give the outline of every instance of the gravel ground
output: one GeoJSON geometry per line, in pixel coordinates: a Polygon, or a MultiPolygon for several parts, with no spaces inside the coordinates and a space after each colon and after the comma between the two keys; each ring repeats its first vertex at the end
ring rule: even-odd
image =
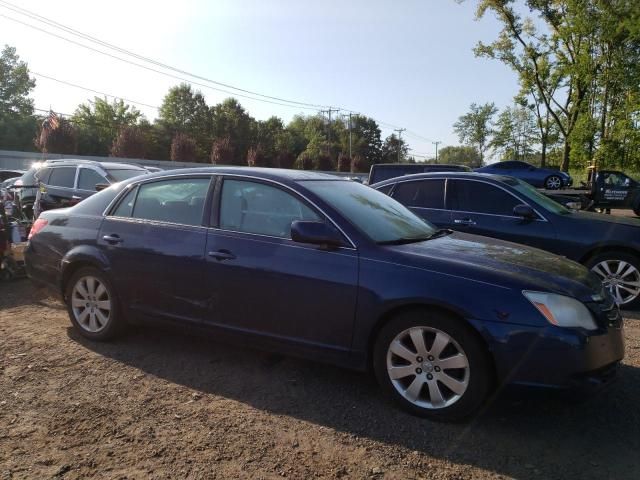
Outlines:
{"type": "Polygon", "coordinates": [[[314,363],[221,345],[212,338],[170,330],[136,330],[123,339],[111,344],[92,343],[74,334],[61,303],[23,281],[0,284],[0,479],[19,478],[359,478],[417,479],[516,478],[640,479],[640,314],[626,321],[627,354],[618,382],[605,392],[579,405],[550,395],[503,396],[474,421],[466,424],[440,424],[407,416],[386,402],[368,376],[314,363]]]}

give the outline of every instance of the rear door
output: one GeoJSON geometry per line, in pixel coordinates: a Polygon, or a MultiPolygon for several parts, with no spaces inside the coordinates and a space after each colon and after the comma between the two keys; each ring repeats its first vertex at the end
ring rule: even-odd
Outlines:
{"type": "Polygon", "coordinates": [[[185,320],[197,321],[202,318],[205,293],[203,273],[207,228],[203,225],[204,212],[211,181],[211,175],[150,180],[130,189],[103,221],[98,237],[98,241],[109,261],[118,292],[128,309],[141,313],[185,320]]]}
{"type": "Polygon", "coordinates": [[[225,177],[218,189],[218,204],[207,239],[206,285],[210,292],[209,312],[206,321],[210,324],[259,335],[266,339],[311,348],[326,354],[344,354],[350,347],[356,304],[358,276],[358,252],[345,237],[345,247],[333,249],[324,249],[315,245],[303,244],[292,241],[290,235],[291,223],[296,220],[329,221],[321,212],[293,191],[281,185],[261,180],[238,177],[225,177]]]}
{"type": "Polygon", "coordinates": [[[597,207],[622,208],[629,207],[634,199],[634,190],[638,188],[635,181],[623,173],[615,171],[603,171],[598,174],[598,194],[597,207]]]}
{"type": "Polygon", "coordinates": [[[71,206],[78,201],[75,194],[75,189],[77,170],[77,166],[60,166],[50,168],[51,171],[46,182],[43,179],[44,187],[42,188],[41,205],[42,210],[46,210],[71,206]]]}
{"type": "Polygon", "coordinates": [[[416,214],[422,218],[442,228],[449,227],[451,223],[451,212],[445,209],[445,179],[427,179],[422,180],[398,182],[392,192],[392,197],[410,209],[416,214]]]}
{"type": "Polygon", "coordinates": [[[513,214],[514,206],[527,203],[512,193],[492,183],[476,180],[449,179],[447,185],[447,208],[451,209],[451,228],[464,232],[487,236],[524,244],[552,251],[556,238],[556,234],[552,224],[536,211],[536,218],[532,220],[524,219],[513,214]]]}

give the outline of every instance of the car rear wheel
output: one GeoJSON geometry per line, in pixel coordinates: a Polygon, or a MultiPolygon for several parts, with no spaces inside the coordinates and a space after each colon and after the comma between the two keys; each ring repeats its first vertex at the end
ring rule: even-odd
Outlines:
{"type": "Polygon", "coordinates": [[[439,420],[450,421],[460,420],[472,414],[483,404],[490,390],[492,379],[488,354],[473,332],[456,318],[436,311],[416,310],[402,313],[385,325],[380,331],[374,349],[374,370],[379,383],[384,391],[405,410],[415,415],[439,420]]]}
{"type": "Polygon", "coordinates": [[[609,289],[613,296],[621,307],[628,308],[636,308],[640,303],[640,258],[625,252],[613,251],[600,254],[593,257],[585,264],[589,268],[601,278],[605,287],[609,289]]]}
{"type": "Polygon", "coordinates": [[[562,186],[562,180],[559,176],[555,175],[551,175],[544,180],[545,188],[551,190],[556,190],[561,188],[562,186]]]}
{"type": "Polygon", "coordinates": [[[72,323],[79,333],[85,337],[94,340],[102,341],[111,339],[121,332],[125,324],[124,320],[121,316],[114,290],[110,281],[104,273],[94,267],[86,267],[80,269],[73,274],[67,285],[65,296],[69,315],[72,323]]]}

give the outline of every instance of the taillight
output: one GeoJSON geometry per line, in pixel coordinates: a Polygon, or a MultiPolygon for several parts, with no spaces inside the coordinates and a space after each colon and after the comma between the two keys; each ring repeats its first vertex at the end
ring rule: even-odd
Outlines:
{"type": "Polygon", "coordinates": [[[38,233],[48,224],[47,220],[42,218],[38,218],[34,223],[31,228],[28,237],[29,240],[38,233]]]}

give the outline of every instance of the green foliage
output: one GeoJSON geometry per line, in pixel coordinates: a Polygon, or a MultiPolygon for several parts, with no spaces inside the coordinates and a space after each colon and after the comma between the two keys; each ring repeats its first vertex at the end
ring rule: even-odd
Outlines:
{"type": "Polygon", "coordinates": [[[32,100],[29,95],[35,86],[35,80],[29,77],[27,64],[21,61],[14,48],[6,45],[0,54],[0,148],[20,150],[33,150],[33,138],[36,131],[37,121],[33,114],[34,109],[32,100]]]}
{"type": "Polygon", "coordinates": [[[85,155],[109,155],[112,145],[118,134],[124,127],[136,125],[143,116],[138,110],[120,100],[116,99],[110,102],[106,99],[95,97],[93,101],[79,105],[71,119],[78,132],[78,154],[85,155]]]}
{"type": "Polygon", "coordinates": [[[347,155],[343,153],[340,153],[337,160],[337,171],[340,172],[350,172],[351,168],[351,158],[347,155]]]}
{"type": "Polygon", "coordinates": [[[77,154],[77,134],[75,129],[68,120],[52,112],[44,119],[40,127],[34,143],[37,149],[43,153],[72,154],[77,154]]]}
{"type": "Polygon", "coordinates": [[[472,102],[469,112],[461,116],[453,126],[456,133],[459,137],[461,143],[476,146],[482,162],[484,159],[484,154],[489,145],[489,140],[492,133],[493,119],[498,110],[493,103],[489,103],[482,105],[478,105],[472,102]]]}
{"type": "Polygon", "coordinates": [[[173,138],[171,146],[171,161],[188,162],[195,162],[197,158],[197,147],[195,139],[194,139],[183,133],[176,133],[173,138]]]}
{"type": "MultiPolygon", "coordinates": [[[[404,139],[395,135],[395,133],[387,137],[381,149],[381,163],[402,163],[406,161],[409,149],[404,139]]],[[[364,160],[366,164],[370,165],[372,164],[367,158],[362,155],[360,155],[364,160]]]]}
{"type": "Polygon", "coordinates": [[[534,147],[539,141],[535,115],[528,108],[515,106],[505,108],[498,116],[492,138],[489,144],[498,154],[501,160],[519,160],[523,161],[533,154],[534,147]]]}
{"type": "Polygon", "coordinates": [[[371,166],[368,161],[362,155],[357,155],[353,157],[351,165],[351,173],[365,173],[369,172],[371,166]]]}
{"type": "Polygon", "coordinates": [[[110,153],[111,156],[125,158],[137,158],[141,159],[145,158],[147,151],[147,139],[142,129],[137,126],[127,126],[122,128],[113,142],[110,153]]]}
{"type": "Polygon", "coordinates": [[[211,164],[230,165],[234,164],[235,158],[235,151],[233,146],[229,137],[225,137],[221,138],[217,138],[213,143],[210,158],[211,164]]]}
{"type": "Polygon", "coordinates": [[[465,165],[474,168],[482,167],[482,159],[475,146],[448,146],[442,148],[439,152],[438,163],[446,164],[465,165]]]}
{"type": "Polygon", "coordinates": [[[294,168],[302,170],[312,170],[314,166],[313,159],[306,150],[298,156],[294,164],[294,168]]]}
{"type": "Polygon", "coordinates": [[[234,148],[233,160],[233,164],[238,165],[245,165],[248,151],[250,147],[253,143],[253,139],[257,128],[256,122],[244,109],[236,99],[230,98],[211,108],[213,124],[213,138],[229,138],[234,148]]]}
{"type": "Polygon", "coordinates": [[[251,167],[273,167],[272,160],[258,147],[253,147],[249,149],[247,159],[247,165],[251,167]]]}

